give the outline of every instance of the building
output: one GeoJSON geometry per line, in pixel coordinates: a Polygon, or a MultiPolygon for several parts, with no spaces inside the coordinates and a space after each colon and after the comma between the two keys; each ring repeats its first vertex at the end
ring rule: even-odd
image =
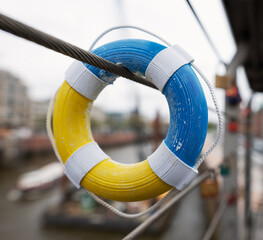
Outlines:
{"type": "Polygon", "coordinates": [[[32,113],[33,124],[32,128],[35,133],[46,133],[46,118],[50,101],[49,99],[45,100],[33,101],[32,106],[32,110],[31,115],[32,113]]]}
{"type": "Polygon", "coordinates": [[[6,71],[0,70],[0,128],[8,128],[31,127],[32,122],[31,115],[30,110],[31,112],[31,102],[29,98],[27,93],[27,89],[25,85],[23,85],[19,78],[16,77],[10,73],[6,71]]]}

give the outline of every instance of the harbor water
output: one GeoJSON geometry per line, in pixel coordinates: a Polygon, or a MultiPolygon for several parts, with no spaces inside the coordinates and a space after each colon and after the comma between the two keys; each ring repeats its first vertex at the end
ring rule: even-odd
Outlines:
{"type": "MultiPolygon", "coordinates": [[[[66,228],[46,227],[43,223],[43,213],[49,207],[60,202],[62,191],[60,186],[58,186],[40,196],[34,198],[30,200],[14,201],[14,195],[11,190],[15,187],[18,177],[22,174],[36,169],[56,160],[55,155],[49,155],[34,157],[19,163],[16,167],[8,169],[0,169],[0,176],[0,240],[31,239],[46,240],[96,239],[96,240],[109,239],[121,239],[129,232],[94,231],[96,230],[66,228]]],[[[206,223],[203,216],[202,210],[204,206],[199,196],[199,190],[197,189],[189,194],[183,201],[178,203],[178,207],[175,207],[173,215],[162,233],[158,235],[143,235],[137,239],[159,239],[163,240],[178,239],[201,239],[206,227],[206,223]],[[193,230],[188,231],[190,224],[193,230]]],[[[152,152],[152,144],[141,144],[139,145],[131,145],[115,148],[106,149],[105,152],[111,156],[115,160],[121,162],[127,161],[128,156],[128,163],[137,162],[139,158],[142,160],[152,152]]]]}

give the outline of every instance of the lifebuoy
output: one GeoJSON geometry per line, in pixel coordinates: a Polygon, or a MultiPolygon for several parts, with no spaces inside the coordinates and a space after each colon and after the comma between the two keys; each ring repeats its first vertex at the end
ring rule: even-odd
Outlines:
{"type": "Polygon", "coordinates": [[[161,194],[174,187],[181,190],[190,183],[198,172],[193,167],[198,158],[203,146],[206,136],[208,117],[206,100],[201,85],[190,64],[194,60],[184,50],[177,46],[167,48],[162,45],[150,41],[132,39],[112,42],[95,49],[94,53],[114,63],[121,63],[134,73],[139,73],[151,80],[166,97],[170,112],[170,123],[167,136],[157,150],[144,161],[134,164],[121,164],[110,159],[99,147],[93,138],[90,126],[90,120],[92,105],[101,90],[116,78],[114,75],[87,64],[75,61],[66,73],[66,80],[59,89],[56,98],[53,115],[53,129],[56,147],[65,167],[65,173],[75,186],[81,186],[98,195],[109,199],[121,201],[137,201],[151,198],[161,194]]]}

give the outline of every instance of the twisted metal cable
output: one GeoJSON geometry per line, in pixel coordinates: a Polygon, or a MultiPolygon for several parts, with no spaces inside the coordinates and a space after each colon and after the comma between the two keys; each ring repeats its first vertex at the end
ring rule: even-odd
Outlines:
{"type": "Polygon", "coordinates": [[[186,0],[186,2],[188,5],[194,16],[198,23],[206,38],[211,47],[219,61],[225,65],[226,65],[218,51],[210,36],[206,30],[203,24],[198,16],[191,3],[189,0],[186,0]]]}
{"type": "Polygon", "coordinates": [[[131,72],[124,66],[120,64],[115,64],[88,51],[86,51],[76,46],[55,37],[38,30],[20,22],[4,15],[0,13],[0,29],[20,37],[36,43],[50,49],[68,56],[96,67],[112,73],[116,75],[121,76],[142,84],[156,89],[156,86],[151,83],[144,78],[135,75],[131,72]]]}

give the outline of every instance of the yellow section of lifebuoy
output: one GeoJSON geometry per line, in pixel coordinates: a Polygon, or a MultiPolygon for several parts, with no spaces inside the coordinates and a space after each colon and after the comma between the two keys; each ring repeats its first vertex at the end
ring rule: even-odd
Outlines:
{"type": "MultiPolygon", "coordinates": [[[[121,201],[138,201],[151,198],[161,194],[172,188],[160,179],[152,170],[146,160],[142,162],[134,164],[124,164],[118,163],[110,159],[106,159],[97,165],[82,179],[81,184],[83,187],[96,194],[102,197],[109,199],[121,201]]],[[[57,149],[64,164],[73,153],[82,146],[94,140],[93,139],[90,124],[90,118],[93,101],[86,98],[81,95],[65,82],[64,82],[58,92],[54,109],[53,118],[53,123],[54,135],[57,149]]]]}

